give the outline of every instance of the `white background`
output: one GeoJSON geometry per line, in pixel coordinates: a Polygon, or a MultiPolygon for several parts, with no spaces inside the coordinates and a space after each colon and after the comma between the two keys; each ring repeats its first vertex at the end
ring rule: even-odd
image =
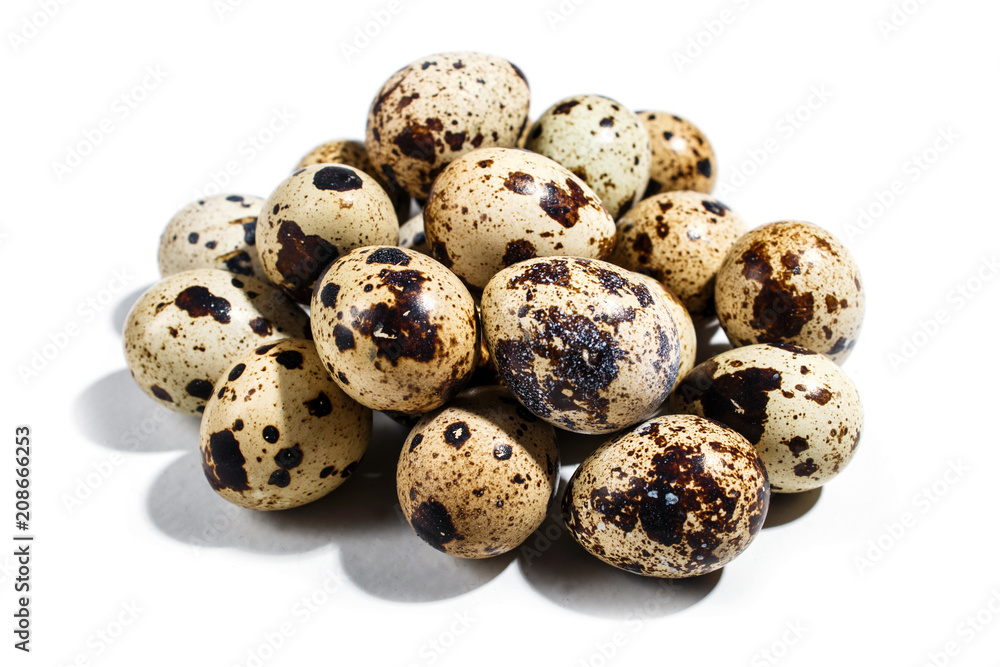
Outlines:
{"type": "MultiPolygon", "coordinates": [[[[352,2],[50,2],[5,0],[2,12],[2,210],[0,226],[4,334],[2,540],[12,545],[14,426],[33,427],[32,655],[13,650],[13,546],[0,548],[3,664],[212,665],[417,664],[996,665],[1000,649],[1000,580],[996,482],[1000,461],[995,416],[998,222],[996,209],[1000,5],[984,0],[926,1],[867,0],[818,3],[787,0],[686,2],[576,1],[479,3],[418,0],[352,2]],[[411,60],[444,50],[480,50],[508,57],[523,69],[532,85],[532,117],[563,96],[591,92],[613,97],[630,107],[676,112],[698,123],[717,148],[720,197],[753,225],[791,217],[815,222],[837,234],[856,255],[865,281],[869,306],[859,343],[844,367],[860,388],[868,419],[856,460],[822,492],[775,499],[768,524],[748,551],[716,576],[670,586],[618,572],[587,557],[565,539],[530,538],[532,549],[488,562],[459,562],[426,547],[394,513],[393,465],[402,430],[380,420],[367,458],[347,485],[311,508],[268,515],[235,509],[216,497],[199,472],[195,420],[166,413],[133,387],[124,366],[119,331],[130,303],[156,279],[157,238],[172,214],[236,168],[225,190],[266,196],[312,146],[332,138],[362,138],[368,103],[385,78],[411,60]],[[366,43],[357,36],[379,11],[392,18],[366,43]]],[[[564,451],[564,478],[587,451],[579,442],[564,451]]]]}

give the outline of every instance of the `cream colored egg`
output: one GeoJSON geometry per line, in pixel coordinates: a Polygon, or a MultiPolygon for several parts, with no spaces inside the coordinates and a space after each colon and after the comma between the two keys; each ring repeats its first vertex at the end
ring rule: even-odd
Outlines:
{"type": "Polygon", "coordinates": [[[280,290],[259,280],[214,269],[196,269],[169,276],[145,292],[133,306],[127,317],[123,335],[126,361],[133,378],[142,390],[162,405],[179,412],[196,415],[202,412],[217,379],[243,352],[275,339],[290,337],[308,337],[310,333],[309,317],[280,290]]]}
{"type": "Polygon", "coordinates": [[[260,510],[279,510],[300,506],[319,499],[341,485],[351,474],[368,447],[372,426],[372,412],[346,396],[329,377],[311,340],[286,339],[267,344],[245,353],[217,379],[217,390],[208,401],[199,429],[203,470],[211,486],[225,499],[240,506],[260,510]]]}
{"type": "Polygon", "coordinates": [[[655,111],[638,111],[637,115],[647,130],[650,140],[652,159],[649,183],[645,196],[649,197],[660,192],[689,190],[708,194],[712,192],[717,178],[718,169],[713,149],[706,136],[693,124],[679,116],[655,111]]]}
{"type": "Polygon", "coordinates": [[[582,180],[554,161],[531,152],[512,148],[491,148],[473,151],[454,161],[437,179],[424,211],[424,228],[433,255],[470,285],[482,289],[495,273],[506,267],[533,257],[570,256],[606,258],[614,248],[615,229],[613,220],[594,193],[582,180]]]}
{"type": "Polygon", "coordinates": [[[397,494],[404,516],[420,537],[436,549],[462,558],[488,558],[514,549],[536,530],[545,518],[548,505],[556,489],[559,475],[559,462],[554,429],[528,412],[505,390],[496,386],[468,389],[443,408],[424,416],[415,426],[403,445],[397,469],[397,494]]]}
{"type": "Polygon", "coordinates": [[[792,345],[758,344],[728,350],[702,363],[677,385],[669,400],[670,412],[702,415],[723,422],[746,437],[757,448],[766,468],[774,492],[799,492],[822,486],[845,468],[853,456],[860,440],[863,424],[863,410],[857,390],[843,370],[827,357],[792,345]]]}
{"type": "Polygon", "coordinates": [[[573,537],[591,554],[615,567],[648,577],[679,578],[702,575],[721,568],[745,550],[760,531],[766,515],[770,497],[767,475],[756,451],[741,435],[717,422],[691,415],[672,415],[655,418],[601,446],[582,463],[569,481],[562,503],[563,519],[573,537]]]}

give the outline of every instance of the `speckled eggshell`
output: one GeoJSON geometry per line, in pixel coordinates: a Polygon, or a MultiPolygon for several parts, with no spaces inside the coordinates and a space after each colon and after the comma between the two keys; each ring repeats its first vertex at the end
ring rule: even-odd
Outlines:
{"type": "Polygon", "coordinates": [[[430,256],[431,252],[426,240],[424,227],[423,214],[419,213],[401,226],[399,230],[399,239],[398,246],[402,248],[414,250],[430,256]]]}
{"type": "Polygon", "coordinates": [[[765,225],[752,230],[740,238],[729,251],[718,273],[715,290],[716,310],[721,324],[733,346],[741,346],[756,343],[789,343],[822,353],[841,364],[848,357],[857,340],[864,315],[865,297],[858,266],[848,250],[828,232],[813,224],[795,221],[784,221],[765,225]]]}
{"type": "Polygon", "coordinates": [[[375,179],[387,194],[392,202],[400,225],[408,218],[411,200],[410,195],[397,186],[390,184],[372,164],[367,155],[363,142],[350,140],[332,140],[316,147],[303,157],[293,171],[314,165],[323,164],[344,164],[364,172],[375,179]]]}
{"type": "Polygon", "coordinates": [[[843,370],[827,357],[799,347],[781,344],[758,344],[728,350],[702,363],[677,385],[668,402],[670,412],[702,415],[723,422],[740,433],[757,448],[767,470],[773,492],[801,492],[819,487],[841,472],[854,455],[863,428],[863,410],[857,390],[843,370]]]}
{"type": "Polygon", "coordinates": [[[432,55],[414,62],[398,71],[387,80],[375,98],[369,111],[366,134],[366,148],[370,160],[390,183],[396,183],[417,199],[426,199],[435,177],[453,160],[475,148],[495,146],[514,146],[522,129],[526,125],[530,97],[527,79],[518,67],[499,57],[475,52],[454,52],[432,55]]]}
{"type": "Polygon", "coordinates": [[[181,209],[170,221],[161,236],[158,254],[159,271],[162,277],[197,268],[212,268],[267,280],[255,247],[257,222],[264,200],[254,196],[234,194],[219,194],[195,201],[181,209]]]}
{"type": "Polygon", "coordinates": [[[651,158],[649,136],[635,113],[614,100],[599,95],[581,95],[567,98],[547,109],[532,126],[525,144],[526,148],[546,156],[563,165],[583,180],[593,189],[615,220],[641,199],[647,187],[650,171],[651,158]]]}
{"type": "Polygon", "coordinates": [[[693,124],[678,116],[656,111],[640,111],[636,113],[649,134],[652,157],[649,183],[645,194],[646,198],[660,192],[689,190],[708,194],[712,192],[717,178],[717,167],[714,151],[706,136],[693,124]]]}
{"type": "Polygon", "coordinates": [[[346,396],[329,377],[310,340],[284,339],[245,353],[217,380],[217,390],[208,401],[200,426],[200,440],[203,471],[213,489],[228,501],[244,507],[260,510],[279,510],[300,506],[323,497],[346,481],[362,457],[369,443],[372,427],[372,412],[346,396]]]}
{"type": "Polygon", "coordinates": [[[590,554],[618,568],[644,576],[674,578],[698,576],[719,569],[743,552],[762,528],[770,497],[767,473],[756,451],[741,435],[717,422],[692,415],[667,415],[649,421],[601,446],[581,464],[568,483],[562,506],[564,522],[573,536],[590,554]]]}
{"type": "Polygon", "coordinates": [[[695,366],[697,354],[697,334],[693,320],[683,302],[670,290],[659,281],[652,277],[636,273],[649,287],[651,291],[655,291],[662,296],[664,303],[667,307],[677,326],[680,348],[680,361],[677,375],[678,379],[685,377],[695,366]]]}
{"type": "Polygon", "coordinates": [[[371,176],[352,166],[321,164],[302,168],[283,181],[268,198],[258,225],[257,246],[261,261],[271,281],[282,287],[299,302],[308,303],[315,280],[326,266],[339,256],[358,247],[383,244],[394,245],[398,242],[398,220],[388,195],[371,176]]]}
{"type": "Polygon", "coordinates": [[[412,250],[382,246],[357,249],[334,262],[318,282],[311,305],[313,335],[321,358],[341,389],[363,405],[403,417],[418,416],[443,405],[465,386],[476,367],[480,333],[473,299],[459,279],[432,258],[412,250]]]}
{"type": "Polygon", "coordinates": [[[546,157],[523,150],[510,148],[491,148],[473,151],[454,161],[436,180],[424,212],[425,233],[434,256],[472,286],[482,289],[493,275],[504,268],[533,257],[556,256],[607,258],[614,248],[615,232],[614,221],[591,188],[564,167],[546,157]]]}
{"type": "Polygon", "coordinates": [[[454,556],[473,559],[495,556],[514,549],[536,530],[545,518],[549,502],[556,491],[559,474],[559,460],[553,427],[531,415],[504,389],[494,386],[474,388],[462,393],[447,406],[423,417],[412,430],[402,448],[397,469],[397,494],[404,515],[419,536],[434,548],[454,556]]]}
{"type": "Polygon", "coordinates": [[[680,297],[693,317],[711,316],[716,275],[728,251],[747,228],[743,220],[722,202],[697,192],[666,192],[645,199],[618,221],[616,247],[612,261],[620,266],[655,277],[680,297]]]}
{"type": "Polygon", "coordinates": [[[213,391],[214,383],[241,353],[267,341],[288,337],[310,337],[309,317],[280,290],[259,280],[214,269],[196,269],[169,276],[145,292],[133,306],[126,319],[123,336],[126,361],[133,378],[142,390],[162,405],[179,412],[195,415],[200,414],[213,391]]]}
{"type": "Polygon", "coordinates": [[[488,348],[503,382],[529,411],[558,427],[578,433],[609,433],[645,420],[662,404],[674,383],[679,365],[680,345],[677,327],[661,296],[636,275],[606,262],[581,258],[537,258],[500,271],[484,289],[482,303],[483,328],[488,348]]]}

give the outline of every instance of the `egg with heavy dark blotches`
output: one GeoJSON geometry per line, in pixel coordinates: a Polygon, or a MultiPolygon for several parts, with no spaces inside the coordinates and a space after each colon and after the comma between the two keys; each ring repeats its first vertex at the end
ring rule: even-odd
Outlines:
{"type": "Polygon", "coordinates": [[[511,148],[491,148],[473,151],[454,161],[436,180],[423,214],[425,234],[433,256],[447,266],[469,284],[480,289],[501,269],[531,258],[549,256],[608,257],[614,248],[615,228],[613,220],[593,190],[577,176],[551,159],[528,151],[511,148]]]}
{"type": "Polygon", "coordinates": [[[299,302],[308,303],[314,283],[322,270],[340,255],[362,246],[397,243],[399,230],[398,220],[388,195],[374,179],[363,171],[347,165],[321,164],[305,167],[295,172],[278,186],[265,203],[257,231],[257,249],[265,271],[270,280],[283,288],[299,302]]]}
{"type": "Polygon", "coordinates": [[[563,519],[571,535],[592,555],[618,568],[644,576],[668,578],[694,577],[719,569],[742,553],[759,533],[767,512],[770,496],[767,473],[753,446],[735,431],[713,420],[691,415],[670,415],[655,418],[613,439],[593,452],[578,468],[567,485],[562,505],[563,519]]]}
{"type": "Polygon", "coordinates": [[[740,216],[723,203],[704,194],[685,191],[660,193],[644,200],[618,220],[616,248],[611,261],[623,267],[655,277],[678,296],[692,315],[698,317],[711,316],[716,275],[729,249],[746,230],[746,225],[740,216]]]}
{"type": "Polygon", "coordinates": [[[856,387],[840,367],[827,357],[805,349],[785,344],[756,344],[728,350],[700,364],[677,384],[667,403],[671,412],[702,415],[724,423],[740,433],[756,447],[768,472],[773,492],[802,492],[819,487],[841,472],[854,456],[863,429],[863,410],[856,387]]]}
{"type": "Polygon", "coordinates": [[[123,336],[126,361],[133,378],[143,391],[162,405],[179,412],[195,415],[200,414],[212,393],[216,379],[244,351],[271,340],[289,337],[310,337],[309,317],[279,289],[259,280],[214,269],[196,269],[169,276],[145,292],[132,307],[126,319],[123,336]]]}
{"type": "Polygon", "coordinates": [[[397,468],[397,494],[404,516],[420,537],[436,549],[455,556],[475,559],[495,556],[514,549],[536,530],[545,518],[548,505],[556,490],[559,476],[559,460],[553,427],[530,414],[505,390],[495,385],[466,390],[444,407],[423,417],[414,427],[403,445],[397,468]]]}
{"type": "Polygon", "coordinates": [[[648,187],[644,196],[648,197],[661,192],[689,190],[708,194],[712,192],[718,172],[714,150],[703,132],[688,120],[675,115],[654,111],[640,111],[636,113],[649,135],[652,158],[648,187]]]}
{"type": "Polygon", "coordinates": [[[635,424],[651,416],[666,398],[676,378],[680,359],[679,332],[661,292],[651,289],[640,276],[609,263],[585,258],[557,257],[528,260],[497,273],[484,290],[482,300],[483,331],[488,349],[502,381],[529,411],[556,426],[579,433],[610,433],[635,424]]]}
{"type": "Polygon", "coordinates": [[[390,183],[396,184],[419,200],[427,198],[433,181],[451,161],[476,148],[498,146],[514,146],[527,120],[529,105],[529,87],[523,72],[507,60],[487,54],[471,52],[438,53],[418,60],[399,70],[388,79],[374,99],[369,111],[366,132],[366,149],[372,163],[390,183]]]}
{"type": "Polygon", "coordinates": [[[715,288],[716,309],[720,323],[734,346],[762,343],[790,343],[824,354],[840,364],[846,359],[856,343],[864,315],[865,295],[858,266],[849,251],[828,232],[813,224],[795,221],[785,221],[768,224],[752,230],[738,239],[730,249],[718,272],[715,288]]]}
{"type": "Polygon", "coordinates": [[[677,327],[680,350],[680,360],[677,376],[678,380],[688,374],[695,366],[697,354],[697,332],[692,318],[688,310],[678,296],[656,279],[642,274],[636,274],[642,279],[650,289],[661,296],[677,327]]]}
{"type": "Polygon", "coordinates": [[[462,282],[441,264],[419,252],[396,247],[363,247],[337,259],[317,282],[311,305],[312,329],[319,354],[334,379],[344,392],[366,407],[412,418],[443,405],[463,388],[476,368],[479,332],[474,300],[462,282]]]}
{"type": "Polygon", "coordinates": [[[408,219],[411,201],[410,195],[396,185],[389,183],[379,171],[374,168],[367,155],[364,144],[360,141],[346,140],[331,140],[315,147],[301,159],[295,168],[295,171],[309,166],[321,164],[344,164],[360,170],[373,177],[385,191],[392,202],[400,224],[408,219]]]}
{"type": "Polygon", "coordinates": [[[200,442],[203,470],[212,488],[228,501],[244,507],[261,510],[279,510],[300,506],[321,498],[345,482],[360,461],[368,445],[372,428],[372,412],[344,394],[328,376],[311,340],[283,339],[245,353],[217,379],[215,392],[207,403],[200,427],[200,442]]]}
{"type": "Polygon", "coordinates": [[[220,194],[200,199],[184,207],[171,219],[161,236],[158,253],[158,266],[162,277],[197,268],[212,268],[267,280],[255,248],[257,219],[265,200],[248,195],[220,194]]]}
{"type": "Polygon", "coordinates": [[[579,95],[564,99],[550,107],[536,120],[527,136],[525,147],[554,160],[568,169],[583,180],[593,189],[613,218],[617,219],[641,199],[647,187],[651,163],[650,142],[646,130],[634,113],[613,99],[597,95],[579,95]]]}

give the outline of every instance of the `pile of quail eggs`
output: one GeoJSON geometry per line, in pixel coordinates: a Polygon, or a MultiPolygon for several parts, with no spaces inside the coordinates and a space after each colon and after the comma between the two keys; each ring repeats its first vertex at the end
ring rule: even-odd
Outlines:
{"type": "Polygon", "coordinates": [[[690,577],[720,568],[747,548],[764,522],[771,494],[814,490],[841,472],[854,455],[863,425],[856,387],[839,367],[856,343],[865,297],[857,266],[844,246],[823,229],[805,222],[783,221],[752,228],[711,194],[717,170],[713,149],[698,127],[672,113],[636,112],[605,96],[581,95],[558,101],[529,125],[529,86],[520,68],[497,56],[464,52],[435,54],[405,66],[387,80],[370,105],[365,141],[331,141],[312,149],[266,199],[230,193],[195,201],[175,215],[163,232],[158,256],[162,280],[137,300],[125,324],[125,355],[135,383],[159,405],[201,418],[200,447],[206,481],[225,499],[248,509],[280,511],[317,500],[347,481],[368,448],[375,410],[412,428],[399,453],[396,494],[404,515],[416,533],[434,548],[461,558],[488,558],[514,549],[540,526],[559,489],[558,430],[609,436],[574,472],[561,498],[562,518],[573,537],[593,556],[629,572],[656,577],[690,577]],[[717,318],[734,348],[696,365],[696,323],[717,318]],[[409,219],[413,198],[422,212],[409,219]]]}

